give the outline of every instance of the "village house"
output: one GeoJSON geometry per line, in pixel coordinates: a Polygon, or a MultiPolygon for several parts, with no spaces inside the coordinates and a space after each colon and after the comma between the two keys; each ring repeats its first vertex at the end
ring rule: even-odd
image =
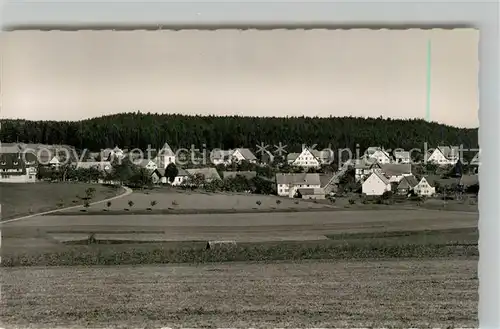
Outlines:
{"type": "Polygon", "coordinates": [[[231,164],[231,159],[233,152],[232,150],[213,150],[210,154],[210,159],[213,164],[217,166],[218,165],[227,165],[231,164]]]}
{"type": "Polygon", "coordinates": [[[321,188],[321,184],[320,175],[316,173],[276,173],[277,194],[280,196],[287,196],[291,198],[295,197],[298,188],[321,188]]]}
{"type": "Polygon", "coordinates": [[[178,172],[176,176],[173,181],[174,182],[169,182],[169,180],[167,176],[166,175],[166,169],[158,168],[156,168],[152,173],[152,179],[154,184],[170,184],[173,186],[179,186],[186,182],[189,176],[188,172],[182,168],[178,168],[178,172]]]}
{"type": "Polygon", "coordinates": [[[395,163],[400,164],[410,164],[411,162],[410,152],[406,151],[395,151],[394,154],[395,163]]]}
{"type": "Polygon", "coordinates": [[[331,161],[332,155],[329,150],[318,151],[304,146],[301,153],[291,153],[287,155],[287,162],[289,165],[306,168],[319,168],[322,164],[326,164],[331,161]]]}
{"type": "Polygon", "coordinates": [[[138,167],[152,171],[156,170],[158,167],[154,160],[144,159],[142,160],[137,162],[136,164],[138,167]]]}
{"type": "Polygon", "coordinates": [[[381,164],[376,161],[377,160],[371,159],[358,159],[354,164],[355,176],[355,180],[357,181],[361,181],[361,182],[367,177],[374,172],[381,169],[381,164]]]}
{"type": "Polygon", "coordinates": [[[211,160],[214,165],[229,165],[233,163],[238,163],[243,161],[247,161],[251,163],[256,163],[257,159],[253,153],[247,148],[239,148],[232,150],[216,150],[212,151],[210,156],[211,160]]]}
{"type": "Polygon", "coordinates": [[[117,161],[123,160],[126,156],[126,150],[121,150],[118,146],[114,146],[116,147],[112,149],[106,149],[101,151],[102,157],[101,161],[102,160],[113,162],[115,160],[119,160],[117,161]]]}
{"type": "Polygon", "coordinates": [[[425,196],[427,197],[436,194],[436,190],[434,181],[431,179],[424,177],[423,176],[416,186],[414,186],[413,190],[417,195],[421,196],[425,196]]]}
{"type": "Polygon", "coordinates": [[[251,163],[256,163],[257,159],[253,153],[247,148],[236,148],[231,155],[231,162],[236,162],[247,161],[251,163]]]}
{"type": "Polygon", "coordinates": [[[382,173],[378,171],[374,171],[362,184],[362,193],[368,196],[380,196],[386,192],[391,191],[391,184],[388,178],[385,177],[382,173]]]}
{"type": "Polygon", "coordinates": [[[169,143],[165,143],[163,147],[158,152],[158,153],[153,161],[155,164],[157,168],[164,169],[170,164],[176,164],[176,155],[168,144],[169,143]]]}
{"type": "Polygon", "coordinates": [[[426,161],[440,166],[454,165],[458,161],[460,156],[459,151],[459,147],[455,146],[439,146],[435,149],[430,151],[426,154],[426,161]]]}
{"type": "Polygon", "coordinates": [[[298,188],[297,190],[297,194],[300,198],[305,199],[312,200],[316,200],[325,199],[326,195],[324,189],[320,188],[298,188]]]}
{"type": "Polygon", "coordinates": [[[370,159],[376,160],[378,163],[383,164],[387,164],[392,162],[391,157],[388,152],[383,149],[380,147],[370,147],[366,150],[365,155],[370,159]]]}
{"type": "Polygon", "coordinates": [[[407,176],[403,176],[401,180],[400,180],[396,189],[396,193],[402,195],[406,195],[410,193],[418,183],[418,181],[415,176],[411,175],[407,176]]]}
{"type": "Polygon", "coordinates": [[[401,164],[390,163],[392,164],[382,164],[380,170],[389,180],[392,183],[399,183],[402,178],[406,176],[410,176],[412,175],[411,164],[405,164],[399,163],[401,164]]]}
{"type": "Polygon", "coordinates": [[[35,162],[35,156],[29,153],[27,154],[23,154],[19,152],[13,153],[5,153],[6,149],[3,149],[0,153],[0,182],[5,183],[29,183],[36,182],[37,169],[36,166],[32,166],[26,165],[26,162],[35,162]]]}

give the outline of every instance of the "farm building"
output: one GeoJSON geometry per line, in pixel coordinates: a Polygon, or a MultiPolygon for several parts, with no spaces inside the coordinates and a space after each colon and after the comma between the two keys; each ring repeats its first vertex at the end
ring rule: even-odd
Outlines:
{"type": "Polygon", "coordinates": [[[414,188],[413,190],[417,195],[424,196],[431,196],[435,194],[436,193],[435,184],[434,180],[424,177],[422,177],[420,181],[414,188]]]}
{"type": "Polygon", "coordinates": [[[293,198],[299,188],[321,188],[321,182],[320,175],[316,173],[276,173],[277,194],[280,196],[287,196],[293,198]]]}
{"type": "Polygon", "coordinates": [[[298,188],[297,191],[298,196],[303,199],[324,199],[326,198],[324,189],[320,188],[298,188]]]}
{"type": "Polygon", "coordinates": [[[365,154],[367,158],[375,161],[381,164],[387,164],[392,162],[392,160],[389,154],[383,148],[379,147],[370,147],[366,150],[365,154]]]}
{"type": "Polygon", "coordinates": [[[289,153],[287,156],[287,163],[293,166],[308,168],[315,168],[319,167],[323,164],[329,163],[332,157],[331,151],[327,150],[320,151],[305,147],[304,147],[300,153],[289,153]]]}
{"type": "Polygon", "coordinates": [[[391,184],[388,178],[386,178],[380,171],[375,171],[363,182],[362,187],[362,193],[368,196],[381,196],[384,192],[391,191],[391,184]]]}
{"type": "Polygon", "coordinates": [[[411,192],[416,185],[417,187],[418,181],[415,176],[411,175],[409,176],[405,176],[400,180],[398,185],[396,189],[396,193],[401,195],[405,195],[411,192]]]}
{"type": "Polygon", "coordinates": [[[28,183],[36,181],[37,169],[34,165],[30,166],[25,163],[35,163],[35,155],[28,153],[29,154],[13,153],[6,153],[0,152],[0,182],[5,183],[28,183]]]}
{"type": "MultiPolygon", "coordinates": [[[[153,183],[158,184],[165,184],[169,183],[168,177],[166,175],[166,169],[156,168],[152,173],[152,175],[153,183]]],[[[182,168],[178,168],[178,173],[174,180],[171,184],[173,186],[179,186],[183,184],[187,179],[189,175],[187,171],[182,168]]]]}
{"type": "Polygon", "coordinates": [[[459,158],[459,146],[439,146],[435,149],[430,151],[426,154],[426,158],[427,162],[436,164],[441,166],[452,165],[456,163],[459,158]]]}

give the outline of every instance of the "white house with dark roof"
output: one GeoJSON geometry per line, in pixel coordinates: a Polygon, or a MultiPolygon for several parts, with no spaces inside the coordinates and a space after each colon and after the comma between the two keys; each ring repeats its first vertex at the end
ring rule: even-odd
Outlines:
{"type": "Polygon", "coordinates": [[[233,162],[234,161],[238,162],[243,161],[247,161],[251,163],[256,163],[257,159],[253,153],[247,148],[238,148],[233,151],[233,152],[231,156],[231,161],[233,162]]]}
{"type": "Polygon", "coordinates": [[[165,143],[162,148],[158,152],[155,159],[153,160],[156,164],[157,168],[164,169],[170,164],[176,164],[176,155],[168,144],[169,143],[165,143]]]}
{"type": "Polygon", "coordinates": [[[242,161],[247,161],[251,163],[256,163],[257,159],[255,155],[247,148],[238,148],[233,150],[213,150],[210,155],[211,160],[214,165],[221,165],[219,164],[228,165],[234,163],[238,163],[242,161]]]}
{"type": "Polygon", "coordinates": [[[142,168],[152,171],[156,170],[158,167],[157,163],[155,161],[147,159],[144,159],[137,162],[136,165],[142,168]]]}
{"type": "Polygon", "coordinates": [[[321,158],[320,152],[316,150],[313,150],[307,147],[304,147],[301,153],[291,153],[287,155],[287,160],[288,164],[299,167],[308,168],[316,168],[320,167],[323,162],[321,158]]]}
{"type": "Polygon", "coordinates": [[[391,191],[391,184],[388,178],[386,178],[380,171],[374,171],[362,184],[362,193],[369,196],[379,196],[388,191],[391,191]]]}
{"type": "Polygon", "coordinates": [[[372,159],[377,161],[378,163],[383,164],[387,164],[392,162],[392,161],[391,157],[387,151],[380,147],[369,147],[366,151],[365,153],[369,159],[372,159]]]}
{"type": "Polygon", "coordinates": [[[414,186],[413,190],[417,195],[422,196],[431,196],[435,194],[436,190],[433,182],[432,179],[427,179],[426,177],[422,177],[421,179],[416,186],[414,186]]]}
{"type": "Polygon", "coordinates": [[[459,146],[438,146],[433,150],[429,151],[426,155],[426,161],[441,166],[453,165],[456,164],[460,157],[459,150],[459,146]]]}
{"type": "Polygon", "coordinates": [[[277,194],[280,196],[287,196],[293,198],[299,188],[321,188],[321,181],[319,173],[276,173],[277,194]]]}

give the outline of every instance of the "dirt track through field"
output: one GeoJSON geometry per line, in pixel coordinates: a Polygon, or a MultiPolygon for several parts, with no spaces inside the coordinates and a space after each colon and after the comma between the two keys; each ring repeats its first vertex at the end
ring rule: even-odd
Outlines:
{"type": "MultiPolygon", "coordinates": [[[[348,211],[292,213],[252,214],[186,215],[148,215],[104,216],[94,215],[68,216],[42,216],[9,223],[2,225],[2,236],[7,239],[21,232],[20,238],[28,232],[39,230],[45,232],[57,231],[58,233],[85,232],[100,232],[105,231],[126,233],[141,230],[149,230],[164,235],[165,240],[187,241],[192,240],[231,239],[242,241],[288,240],[315,239],[326,234],[345,232],[357,232],[403,230],[424,230],[472,227],[477,227],[478,214],[468,213],[422,210],[378,210],[376,211],[348,211]]],[[[143,240],[138,234],[134,235],[143,240]]]]}
{"type": "Polygon", "coordinates": [[[89,267],[25,268],[4,269],[2,277],[2,316],[4,325],[16,323],[20,325],[37,324],[41,327],[108,327],[120,324],[124,327],[164,326],[196,328],[210,326],[225,328],[244,327],[367,327],[477,327],[477,260],[454,260],[444,259],[428,261],[330,262],[310,262],[266,264],[262,263],[252,264],[234,263],[197,266],[191,265],[89,267]]]}

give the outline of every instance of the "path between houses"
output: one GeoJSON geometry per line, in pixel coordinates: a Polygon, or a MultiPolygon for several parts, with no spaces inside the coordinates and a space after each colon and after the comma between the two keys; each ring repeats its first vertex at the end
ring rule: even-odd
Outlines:
{"type": "MultiPolygon", "coordinates": [[[[56,209],[39,213],[29,215],[3,221],[0,221],[0,226],[3,224],[7,223],[21,220],[49,214],[67,210],[76,209],[83,207],[83,205],[76,205],[78,206],[74,206],[58,209],[56,209]]],[[[125,197],[129,195],[133,192],[132,189],[129,188],[125,186],[122,186],[125,191],[125,192],[113,197],[106,199],[90,203],[90,205],[94,205],[99,204],[117,199],[125,197]]]]}

